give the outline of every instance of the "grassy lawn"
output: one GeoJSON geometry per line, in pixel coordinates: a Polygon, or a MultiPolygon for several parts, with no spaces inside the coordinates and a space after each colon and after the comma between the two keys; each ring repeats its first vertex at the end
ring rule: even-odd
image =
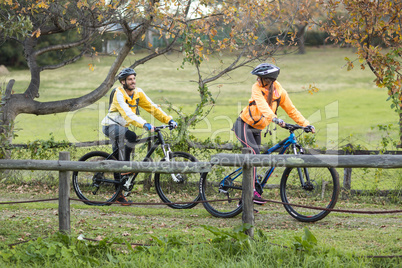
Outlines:
{"type": "MultiPolygon", "coordinates": [[[[354,58],[353,52],[348,49],[326,48],[308,50],[306,55],[289,54],[276,57],[276,64],[281,67],[280,82],[289,93],[294,104],[315,126],[318,131],[316,138],[319,147],[334,148],[349,142],[361,144],[369,148],[375,148],[383,134],[378,130],[377,125],[394,124],[393,138],[397,138],[398,117],[390,108],[390,102],[386,102],[387,96],[386,90],[377,88],[373,83],[374,75],[368,70],[357,69],[347,72],[344,57],[354,58]],[[313,94],[308,93],[309,86],[315,86],[320,90],[313,94]]],[[[49,139],[51,134],[58,140],[65,140],[75,142],[105,139],[100,127],[100,122],[106,114],[108,106],[108,94],[101,100],[79,111],[44,116],[18,115],[16,124],[19,129],[15,143],[23,143],[37,139],[49,139]]],[[[189,82],[199,79],[192,66],[186,65],[184,69],[178,69],[181,63],[180,55],[172,54],[151,61],[137,68],[139,87],[143,88],[154,102],[163,105],[166,99],[185,112],[191,112],[199,101],[196,83],[189,82]]],[[[235,71],[208,86],[216,100],[216,104],[209,115],[192,130],[193,134],[200,139],[221,137],[222,140],[234,141],[234,136],[230,130],[241,109],[248,103],[251,87],[256,78],[250,74],[252,66],[235,71]]],[[[58,70],[44,72],[42,76],[39,102],[75,97],[91,91],[101,83],[111,63],[112,58],[102,57],[97,60],[89,59],[81,60],[78,64],[58,70]],[[88,64],[96,65],[94,72],[89,69],[88,64]]],[[[15,79],[14,92],[23,92],[29,81],[29,73],[25,71],[13,71],[2,80],[15,79]]],[[[204,62],[203,71],[206,76],[213,70],[220,67],[218,59],[213,58],[204,62]]],[[[126,61],[125,66],[143,54],[130,56],[126,61]]],[[[279,117],[289,120],[283,111],[279,109],[279,117]]],[[[279,138],[286,136],[286,132],[279,130],[277,134],[279,138]]],[[[230,61],[230,56],[226,55],[222,58],[226,62],[230,61]]],[[[148,118],[147,113],[142,111],[142,116],[148,118]]],[[[177,117],[172,110],[172,116],[177,117]]]]}
{"type": "MultiPolygon", "coordinates": [[[[81,234],[90,239],[118,238],[131,243],[139,243],[150,244],[154,243],[155,237],[167,237],[178,236],[182,242],[191,244],[204,243],[214,238],[213,234],[206,231],[202,226],[207,225],[229,230],[241,224],[241,216],[228,219],[214,218],[199,204],[194,209],[182,210],[176,210],[161,206],[149,206],[135,205],[131,207],[123,207],[114,205],[105,207],[96,207],[84,205],[72,200],[71,209],[71,220],[72,236],[76,237],[81,234]]],[[[263,206],[258,206],[260,213],[255,216],[255,228],[262,231],[265,235],[266,242],[288,247],[292,246],[295,236],[302,235],[302,228],[307,227],[317,237],[318,243],[321,247],[332,247],[346,255],[352,253],[358,256],[384,255],[401,255],[402,239],[400,215],[396,214],[372,215],[339,213],[333,212],[324,219],[315,223],[304,223],[296,221],[286,212],[282,206],[269,203],[263,206]]],[[[4,245],[50,235],[58,230],[58,211],[56,202],[36,203],[9,205],[2,205],[0,233],[0,240],[4,245]]],[[[1,185],[1,196],[0,201],[19,200],[26,200],[55,197],[54,191],[51,187],[31,186],[1,185]]],[[[365,202],[345,202],[340,200],[336,207],[340,209],[361,210],[390,210],[401,209],[396,205],[388,204],[384,205],[373,200],[365,200],[365,202]]],[[[131,198],[134,202],[146,202],[155,203],[160,202],[159,197],[152,190],[148,194],[139,190],[134,193],[131,198]]],[[[268,193],[267,198],[276,198],[268,193]]]]}

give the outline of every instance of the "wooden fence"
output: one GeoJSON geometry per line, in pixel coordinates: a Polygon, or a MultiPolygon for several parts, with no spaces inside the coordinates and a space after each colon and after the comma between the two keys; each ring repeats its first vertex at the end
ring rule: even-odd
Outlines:
{"type": "MultiPolygon", "coordinates": [[[[102,161],[94,163],[88,162],[70,161],[70,157],[69,152],[59,152],[59,161],[43,160],[0,160],[0,170],[5,169],[30,170],[59,170],[59,231],[70,233],[70,171],[96,171],[150,173],[156,172],[161,173],[173,173],[177,172],[186,173],[198,173],[209,172],[213,165],[232,166],[243,166],[243,186],[242,197],[244,201],[243,210],[243,223],[249,223],[254,226],[253,201],[253,186],[252,168],[264,166],[299,167],[334,167],[349,168],[356,167],[379,168],[402,168],[402,155],[366,155],[362,156],[346,155],[342,156],[332,155],[252,155],[249,149],[242,149],[242,154],[218,154],[213,156],[210,162],[137,162],[115,161],[102,161]]],[[[247,231],[250,236],[253,236],[253,228],[247,231]]]]}
{"type": "MultiPolygon", "coordinates": [[[[306,155],[333,155],[337,156],[348,155],[402,155],[402,151],[400,150],[378,151],[380,150],[356,150],[352,144],[346,144],[342,150],[328,150],[306,149],[306,155]]],[[[225,150],[232,151],[240,147],[234,143],[210,144],[206,144],[194,142],[189,142],[188,144],[190,148],[201,149],[225,150]]],[[[78,148],[99,146],[111,144],[110,140],[100,140],[96,141],[92,141],[75,143],[69,143],[70,146],[73,146],[78,148]]],[[[344,167],[343,178],[343,188],[347,190],[351,190],[352,180],[352,167],[344,167]]],[[[12,146],[15,148],[28,148],[28,144],[13,144],[12,146]]],[[[350,192],[358,192],[362,190],[354,190],[350,192]]],[[[269,149],[268,148],[262,149],[262,151],[269,149]]],[[[140,142],[144,144],[144,141],[140,142]]]]}

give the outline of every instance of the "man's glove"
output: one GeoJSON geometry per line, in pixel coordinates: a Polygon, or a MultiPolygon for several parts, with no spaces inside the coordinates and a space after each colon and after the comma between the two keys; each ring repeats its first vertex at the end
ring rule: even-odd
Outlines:
{"type": "Polygon", "coordinates": [[[145,123],[143,126],[143,128],[147,130],[147,131],[151,131],[155,128],[149,123],[145,123]]]}
{"type": "Polygon", "coordinates": [[[172,118],[168,123],[170,128],[172,129],[177,128],[178,125],[177,122],[175,122],[172,118]]]}

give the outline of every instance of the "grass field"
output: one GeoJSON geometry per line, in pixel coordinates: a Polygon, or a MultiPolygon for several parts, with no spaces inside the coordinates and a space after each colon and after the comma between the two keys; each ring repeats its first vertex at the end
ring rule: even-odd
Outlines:
{"type": "MultiPolygon", "coordinates": [[[[386,102],[387,96],[386,90],[377,88],[373,83],[374,75],[368,70],[362,71],[358,67],[350,72],[346,70],[344,57],[354,58],[353,50],[324,47],[309,49],[305,55],[287,54],[276,57],[276,64],[281,67],[281,73],[278,80],[289,93],[293,102],[302,113],[319,130],[316,136],[317,144],[321,147],[334,148],[349,142],[361,144],[368,148],[376,148],[382,134],[376,126],[394,124],[393,139],[398,137],[397,129],[398,119],[397,114],[390,109],[390,102],[386,102]],[[309,86],[315,86],[320,90],[313,94],[308,93],[309,86]]],[[[75,142],[105,139],[100,129],[100,122],[107,112],[108,104],[108,94],[94,104],[78,111],[44,116],[19,115],[16,120],[16,125],[19,129],[15,143],[23,143],[37,139],[49,139],[51,134],[58,140],[65,140],[75,142]]],[[[181,57],[177,54],[172,54],[151,61],[137,68],[138,77],[137,85],[145,90],[154,102],[163,105],[166,99],[185,112],[190,113],[199,101],[196,83],[190,82],[198,80],[197,75],[192,66],[186,65],[184,69],[178,69],[181,63],[181,57]]],[[[216,104],[210,114],[191,131],[197,137],[201,139],[221,137],[222,140],[234,141],[233,134],[230,130],[241,109],[248,103],[251,87],[256,78],[250,74],[252,66],[242,68],[231,73],[208,86],[216,100],[216,104]]],[[[77,64],[58,70],[43,72],[39,101],[47,101],[75,97],[91,91],[101,83],[109,68],[113,58],[102,57],[98,59],[83,59],[77,64]],[[96,68],[91,72],[88,64],[93,64],[96,68]]],[[[21,94],[29,83],[29,71],[12,70],[10,74],[0,79],[5,82],[12,78],[16,80],[14,91],[21,94]]],[[[219,65],[218,59],[212,58],[204,62],[203,71],[206,76],[219,65]]],[[[128,65],[144,54],[129,56],[124,65],[128,65]]],[[[288,134],[284,131],[278,130],[278,138],[288,134]]],[[[280,108],[278,116],[288,119],[280,108]]],[[[231,56],[225,55],[222,60],[229,62],[231,56]]],[[[145,118],[149,118],[146,112],[141,112],[145,118]]],[[[178,117],[171,111],[172,116],[178,117]]]]}
{"type": "MultiPolygon", "coordinates": [[[[104,239],[121,243],[138,243],[155,245],[139,255],[128,251],[125,245],[113,245],[111,251],[102,252],[107,249],[90,245],[91,253],[81,253],[76,256],[68,258],[68,250],[58,257],[53,256],[54,249],[59,247],[60,243],[48,238],[58,230],[58,208],[55,202],[2,205],[0,219],[0,266],[14,263],[18,267],[25,267],[31,263],[35,267],[61,267],[77,267],[75,261],[84,260],[86,264],[79,267],[93,267],[88,264],[91,255],[103,263],[95,267],[156,267],[242,267],[280,267],[280,261],[286,267],[399,267],[402,258],[384,259],[366,259],[365,256],[390,256],[401,255],[401,223],[399,214],[367,215],[340,213],[332,213],[317,223],[303,223],[295,220],[287,214],[282,206],[269,203],[263,206],[258,206],[260,213],[255,216],[256,239],[250,247],[246,245],[240,246],[234,237],[220,238],[202,227],[218,228],[221,235],[240,225],[242,216],[226,219],[212,217],[200,204],[190,210],[175,210],[162,206],[149,206],[137,205],[130,207],[113,206],[103,207],[94,207],[71,201],[71,238],[76,239],[80,234],[86,238],[99,240],[104,239]],[[292,249],[297,237],[302,237],[305,226],[317,237],[317,245],[313,247],[312,252],[296,252],[292,249]],[[44,243],[34,242],[25,249],[24,243],[10,250],[7,245],[38,238],[44,237],[44,243]],[[6,262],[9,252],[15,257],[23,258],[18,262],[6,262]],[[264,238],[257,239],[257,230],[262,232],[264,238]],[[120,260],[119,264],[113,261],[112,256],[120,260]],[[166,245],[158,243],[158,239],[165,241],[166,245]],[[158,265],[158,260],[163,262],[158,265]]],[[[0,183],[0,202],[15,200],[34,200],[56,197],[57,188],[50,185],[5,185],[0,183]]],[[[389,204],[384,205],[379,202],[344,202],[340,200],[335,208],[357,210],[398,210],[398,205],[389,204]]],[[[130,198],[135,202],[161,202],[154,191],[144,193],[139,187],[130,198]]],[[[68,249],[80,251],[79,243],[75,242],[68,249]]],[[[278,199],[267,192],[266,197],[270,199],[278,199]]]]}

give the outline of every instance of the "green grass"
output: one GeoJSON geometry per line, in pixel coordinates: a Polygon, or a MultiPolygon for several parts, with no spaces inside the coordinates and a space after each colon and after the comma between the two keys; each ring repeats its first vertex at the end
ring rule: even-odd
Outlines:
{"type": "MultiPolygon", "coordinates": [[[[189,210],[175,210],[162,206],[141,206],[123,207],[119,206],[99,207],[92,207],[73,201],[71,205],[71,238],[74,242],[59,252],[64,254],[58,257],[52,255],[55,251],[50,248],[60,246],[62,241],[53,237],[58,229],[58,220],[57,203],[53,202],[9,205],[2,205],[0,232],[0,266],[27,267],[89,267],[89,263],[100,261],[96,266],[109,267],[121,266],[126,267],[210,267],[277,267],[281,264],[286,267],[399,267],[401,259],[371,259],[364,256],[381,256],[400,255],[401,242],[400,221],[398,215],[365,215],[338,213],[332,213],[324,219],[315,223],[303,223],[293,220],[280,205],[269,204],[258,208],[261,213],[255,216],[255,241],[247,242],[230,230],[241,224],[241,217],[222,219],[211,217],[201,205],[189,210]],[[310,252],[297,252],[292,248],[296,241],[295,237],[302,237],[305,226],[313,233],[317,240],[310,252]],[[76,239],[80,234],[86,238],[121,243],[107,246],[101,243],[85,242],[86,248],[76,239]],[[12,251],[7,245],[36,238],[47,237],[41,242],[33,242],[16,246],[12,251]],[[124,243],[132,244],[136,243],[154,245],[143,249],[135,246],[133,253],[124,243]],[[4,256],[9,253],[21,259],[17,262],[5,261],[4,256]],[[216,236],[204,228],[205,224],[210,229],[218,228],[220,235],[216,236]],[[224,232],[230,233],[238,238],[224,236],[224,232]],[[74,249],[78,254],[74,257],[66,258],[70,254],[74,254],[74,249]]],[[[1,200],[26,200],[51,197],[55,190],[50,187],[33,186],[1,185],[1,200]]],[[[336,208],[360,210],[398,209],[399,206],[362,203],[356,204],[340,201],[336,208]]],[[[160,202],[155,193],[136,192],[132,198],[136,201],[144,194],[147,202],[160,202]]]]}
{"type": "MultiPolygon", "coordinates": [[[[305,55],[288,54],[276,58],[276,64],[281,67],[280,82],[288,92],[296,107],[314,124],[318,131],[316,137],[319,147],[335,148],[349,142],[358,143],[370,148],[376,148],[382,134],[377,129],[378,124],[392,124],[395,126],[392,138],[398,138],[398,115],[390,109],[390,102],[386,102],[387,96],[386,90],[377,88],[373,83],[374,75],[368,70],[363,71],[358,68],[348,72],[345,66],[344,57],[355,58],[353,53],[350,49],[322,48],[318,49],[309,49],[305,55]],[[311,84],[320,90],[311,95],[307,91],[311,84]]],[[[16,120],[16,125],[19,129],[15,143],[23,143],[37,139],[48,139],[51,132],[57,140],[66,140],[74,142],[105,139],[100,127],[100,122],[106,114],[108,106],[108,94],[97,102],[79,111],[45,116],[19,115],[16,120]]],[[[172,54],[151,61],[144,65],[138,66],[138,86],[144,89],[154,102],[164,105],[164,98],[181,108],[186,112],[191,112],[199,101],[196,83],[189,81],[197,81],[197,75],[192,66],[186,65],[184,70],[178,68],[181,63],[180,55],[172,54]]],[[[250,74],[251,66],[242,68],[231,73],[208,86],[217,101],[211,113],[191,131],[197,137],[201,139],[221,137],[222,140],[235,141],[234,135],[230,130],[241,109],[248,103],[251,87],[256,78],[250,74]]],[[[42,76],[39,102],[80,96],[96,88],[103,80],[113,59],[107,57],[103,57],[98,60],[85,59],[74,65],[58,70],[44,72],[42,76]],[[90,71],[87,64],[95,64],[95,71],[90,71]]],[[[29,73],[25,71],[13,71],[2,80],[15,79],[14,92],[22,93],[29,82],[29,73]]],[[[207,76],[210,71],[220,67],[218,59],[213,58],[204,62],[203,73],[207,76]]],[[[126,66],[144,54],[130,56],[126,61],[126,66]]],[[[277,133],[279,139],[288,134],[280,129],[277,133]]],[[[279,116],[288,120],[283,111],[279,108],[279,116]]],[[[229,62],[231,56],[225,55],[222,61],[229,62]]],[[[143,111],[142,116],[149,118],[147,113],[143,111]]],[[[172,112],[173,117],[178,117],[172,112]]]]}

